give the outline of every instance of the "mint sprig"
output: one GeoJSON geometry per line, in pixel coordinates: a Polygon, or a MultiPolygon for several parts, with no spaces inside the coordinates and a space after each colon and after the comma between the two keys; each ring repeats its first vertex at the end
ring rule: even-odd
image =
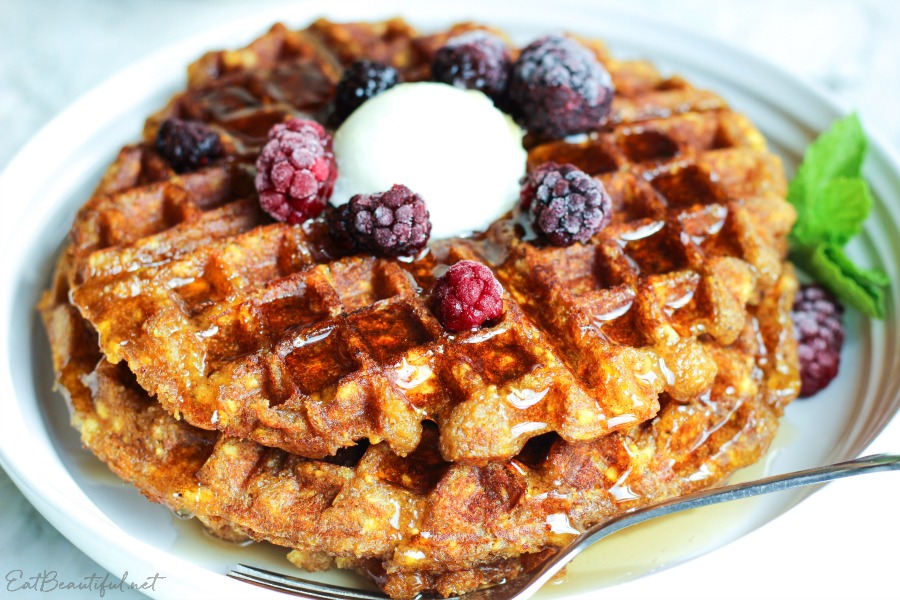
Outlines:
{"type": "Polygon", "coordinates": [[[791,233],[792,260],[806,272],[833,292],[844,302],[871,317],[884,318],[886,289],[890,282],[886,274],[879,270],[864,269],[854,264],[844,252],[844,245],[859,232],[873,205],[871,191],[861,173],[867,147],[867,141],[858,118],[854,113],[836,122],[807,148],[802,162],[788,189],[788,200],[797,210],[798,219],[791,233]]]}

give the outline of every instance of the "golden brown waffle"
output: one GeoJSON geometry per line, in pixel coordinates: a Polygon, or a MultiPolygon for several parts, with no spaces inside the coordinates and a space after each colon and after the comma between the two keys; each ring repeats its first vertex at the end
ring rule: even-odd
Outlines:
{"type": "Polygon", "coordinates": [[[398,598],[426,589],[453,594],[517,574],[581,528],[631,507],[715,483],[758,458],[773,437],[782,408],[797,392],[796,352],[788,314],[797,282],[784,259],[793,212],[784,199],[784,173],[757,130],[712,93],[696,90],[680,78],[664,78],[645,62],[617,62],[596,42],[588,42],[613,75],[617,91],[608,128],[576,138],[540,143],[528,139],[530,168],[549,160],[572,163],[602,180],[613,199],[614,221],[585,245],[551,249],[532,240],[523,219],[514,213],[477,238],[435,241],[426,255],[411,263],[336,254],[319,219],[296,227],[272,223],[256,205],[252,163],[270,125],[292,114],[328,120],[328,102],[343,67],[361,56],[391,62],[411,81],[426,77],[430,58],[451,32],[421,37],[402,21],[341,25],[320,21],[300,33],[278,26],[243,50],[210,53],[189,68],[189,87],[147,122],[145,143],[124,148],[76,219],[54,286],[41,303],[61,384],[68,390],[84,444],[151,499],[194,514],[224,536],[246,535],[295,548],[291,559],[306,568],[360,568],[398,598]],[[476,332],[449,335],[427,308],[435,272],[465,258],[489,264],[506,288],[503,318],[476,332]],[[205,120],[221,133],[226,158],[195,173],[176,175],[151,146],[157,125],[170,116],[205,120]]]}
{"type": "MultiPolygon", "coordinates": [[[[705,344],[730,345],[746,322],[746,308],[780,273],[784,240],[794,215],[783,199],[785,181],[777,158],[767,153],[759,132],[719,100],[676,79],[663,80],[644,63],[608,62],[620,91],[614,103],[614,128],[579,143],[556,142],[532,148],[531,162],[569,161],[604,179],[615,200],[616,221],[585,248],[549,249],[523,242],[511,226],[500,223],[481,241],[444,241],[416,265],[356,257],[336,260],[318,221],[303,228],[262,226],[250,200],[244,155],[259,144],[248,142],[246,124],[265,121],[287,96],[273,91],[279,83],[320,77],[333,82],[341,64],[361,54],[341,46],[334,56],[322,48],[348,37],[413,73],[427,54],[402,24],[342,28],[320,22],[303,33],[277,27],[245,51],[209,54],[191,69],[193,88],[175,98],[164,114],[209,119],[223,130],[231,152],[225,165],[124,190],[105,190],[86,205],[72,231],[77,262],[81,267],[74,302],[99,332],[104,353],[113,362],[126,361],[140,383],[171,412],[193,424],[313,457],[326,456],[361,439],[386,440],[394,451],[405,455],[419,444],[423,420],[438,422],[443,456],[451,461],[513,457],[530,438],[553,430],[569,441],[593,439],[652,417],[657,412],[660,392],[685,401],[708,392],[717,371],[705,344]],[[448,335],[426,308],[434,267],[463,258],[493,263],[510,290],[502,322],[477,334],[448,335]],[[221,99],[225,91],[257,100],[235,108],[221,99]],[[691,111],[676,117],[648,119],[675,110],[691,111]]],[[[325,91],[314,100],[291,100],[294,109],[322,116],[325,91]]],[[[143,171],[119,164],[112,173],[143,171]]],[[[148,160],[152,180],[158,164],[148,160]]]]}

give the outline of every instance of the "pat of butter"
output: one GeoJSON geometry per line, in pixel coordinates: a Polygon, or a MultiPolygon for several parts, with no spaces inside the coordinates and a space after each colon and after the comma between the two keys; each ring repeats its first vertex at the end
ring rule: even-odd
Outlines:
{"type": "Polygon", "coordinates": [[[438,239],[465,235],[483,230],[514,207],[519,195],[519,180],[524,174],[527,155],[522,145],[523,131],[481,92],[461,90],[445,84],[421,82],[398,85],[367,101],[350,116],[334,134],[334,150],[338,166],[338,174],[331,202],[336,205],[346,203],[353,195],[387,191],[393,184],[402,184],[421,195],[428,207],[433,228],[431,238],[438,239]]]}

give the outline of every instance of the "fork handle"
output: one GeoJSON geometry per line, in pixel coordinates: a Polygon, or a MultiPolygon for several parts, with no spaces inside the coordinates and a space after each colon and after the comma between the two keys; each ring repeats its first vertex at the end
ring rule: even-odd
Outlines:
{"type": "Polygon", "coordinates": [[[900,469],[900,456],[879,454],[840,463],[768,477],[763,479],[710,489],[670,499],[651,506],[633,509],[619,516],[591,527],[579,536],[543,565],[529,585],[519,591],[517,598],[527,598],[557,573],[582,551],[600,540],[620,530],[651,519],[691,509],[809,485],[818,484],[845,477],[876,472],[900,469]]]}

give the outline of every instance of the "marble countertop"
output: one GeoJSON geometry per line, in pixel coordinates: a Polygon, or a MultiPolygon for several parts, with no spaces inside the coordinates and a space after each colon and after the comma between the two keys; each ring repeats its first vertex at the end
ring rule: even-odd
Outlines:
{"type": "MultiPolygon", "coordinates": [[[[0,170],[47,121],[84,93],[114,73],[163,46],[195,34],[199,25],[204,28],[231,21],[248,10],[248,3],[235,1],[167,0],[0,0],[0,170]]],[[[900,52],[900,4],[890,0],[759,0],[752,2],[713,0],[643,0],[636,2],[597,2],[643,8],[659,17],[698,28],[757,53],[828,89],[846,108],[858,110],[867,129],[879,132],[896,153],[900,147],[900,111],[896,108],[900,92],[897,62],[900,52]]],[[[7,477],[0,470],[0,576],[16,568],[28,574],[51,568],[67,579],[80,579],[92,573],[103,575],[106,571],[69,543],[30,506],[7,477]]],[[[824,597],[845,587],[810,586],[810,597],[824,597]]],[[[841,568],[823,550],[801,546],[803,552],[821,552],[827,568],[841,568]]],[[[97,591],[64,593],[66,598],[98,598],[97,591]]],[[[40,592],[20,591],[11,596],[18,599],[48,597],[40,592]]],[[[115,598],[140,598],[140,593],[116,592],[115,598]]],[[[766,588],[748,583],[748,597],[766,588]]],[[[254,6],[281,3],[265,1],[254,6]]]]}

